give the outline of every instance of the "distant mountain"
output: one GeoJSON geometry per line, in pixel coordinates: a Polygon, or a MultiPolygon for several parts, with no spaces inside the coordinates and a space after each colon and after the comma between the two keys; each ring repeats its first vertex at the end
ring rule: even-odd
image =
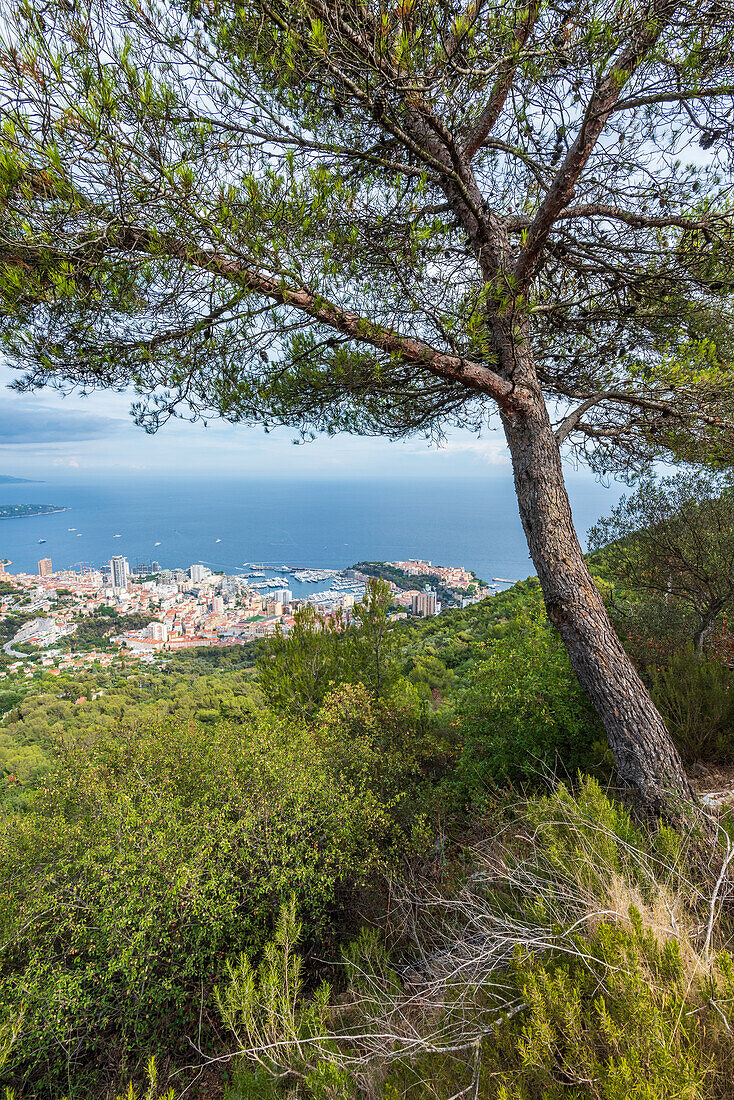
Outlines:
{"type": "Polygon", "coordinates": [[[6,475],[0,475],[0,484],[14,484],[19,483],[34,484],[37,482],[27,479],[19,478],[6,475]]]}

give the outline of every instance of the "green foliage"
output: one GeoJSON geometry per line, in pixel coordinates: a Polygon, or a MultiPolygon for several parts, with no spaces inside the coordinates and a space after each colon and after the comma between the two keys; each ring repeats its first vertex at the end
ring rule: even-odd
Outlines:
{"type": "Polygon", "coordinates": [[[537,958],[516,952],[506,980],[513,982],[522,1011],[505,1020],[479,1048],[463,1073],[456,1062],[434,1060],[392,1077],[393,1096],[439,1097],[443,1099],[476,1080],[477,1094],[485,1100],[640,1100],[701,1100],[717,1095],[716,1074],[727,1074],[726,1066],[734,1048],[708,996],[704,980],[699,978],[692,988],[683,967],[678,944],[659,941],[641,922],[640,915],[631,907],[628,927],[602,923],[593,935],[577,937],[578,956],[537,958]],[[418,1082],[429,1075],[430,1089],[418,1082]]]}
{"type": "Polygon", "coordinates": [[[691,608],[677,600],[631,592],[621,593],[617,589],[608,605],[611,619],[620,639],[643,677],[676,654],[687,648],[696,629],[696,616],[691,608]]]}
{"type": "Polygon", "coordinates": [[[173,660],[164,670],[122,672],[97,670],[79,674],[43,675],[32,685],[24,682],[8,694],[21,697],[7,713],[0,728],[0,800],[14,804],[25,801],[25,795],[48,770],[60,746],[67,743],[77,743],[101,730],[112,732],[125,728],[155,724],[168,717],[201,721],[241,720],[254,713],[262,701],[249,673],[233,671],[210,672],[205,664],[203,672],[197,675],[199,661],[193,657],[186,661],[173,660]]]}
{"type": "MultiPolygon", "coordinates": [[[[603,923],[594,935],[579,939],[579,953],[588,955],[568,962],[516,957],[511,972],[525,1011],[498,1029],[497,1036],[483,1045],[480,1078],[481,1095],[498,1100],[558,1100],[569,1097],[602,1100],[683,1100],[708,1094],[709,1063],[702,1042],[702,1022],[696,1011],[703,989],[690,990],[677,943],[661,943],[643,926],[638,913],[630,909],[631,930],[603,923]]],[[[728,1042],[719,1057],[733,1053],[728,1042]]],[[[714,1012],[710,1007],[706,1015],[712,1024],[714,1012]]]]}
{"type": "MultiPolygon", "coordinates": [[[[717,939],[726,939],[728,925],[691,882],[683,838],[666,830],[649,838],[594,780],[582,779],[575,795],[563,786],[525,806],[521,834],[513,828],[487,856],[479,852],[476,873],[461,889],[458,916],[441,939],[436,922],[416,926],[419,965],[402,981],[371,931],[344,954],[351,985],[329,1008],[325,984],[310,993],[301,980],[294,909],[285,909],[281,930],[257,973],[247,960],[230,965],[230,983],[220,1006],[252,1070],[243,1076],[258,1097],[293,1096],[309,1100],[348,1100],[355,1092],[353,1075],[358,1075],[361,1090],[384,1100],[446,1100],[464,1093],[491,1100],[724,1100],[729,1094],[734,1042],[734,963],[728,951],[712,952],[700,935],[700,921],[714,911],[717,939]],[[323,1094],[313,1084],[317,1071],[336,1086],[323,1094]]],[[[250,1095],[246,1088],[231,1094],[239,1100],[250,1095]]]]}
{"type": "Polygon", "coordinates": [[[686,604],[695,612],[696,622],[691,638],[700,649],[718,616],[734,604],[734,488],[730,474],[698,471],[680,473],[657,481],[651,477],[644,479],[634,493],[622,499],[609,518],[600,520],[588,535],[591,548],[604,548],[604,569],[629,589],[669,596],[686,604]]]}
{"type": "Polygon", "coordinates": [[[562,769],[568,774],[597,760],[603,733],[592,707],[578,685],[562,643],[541,612],[529,610],[527,614],[519,617],[508,634],[494,643],[484,660],[476,663],[457,702],[458,730],[464,746],[456,778],[470,794],[479,796],[499,781],[541,781],[550,770],[562,769]]]}
{"type": "Polygon", "coordinates": [[[60,640],[59,647],[79,651],[84,651],[109,648],[110,638],[114,635],[128,631],[141,629],[156,619],[154,615],[135,613],[121,615],[112,608],[101,605],[93,615],[79,615],[76,620],[76,631],[60,640]]]}
{"type": "Polygon", "coordinates": [[[409,675],[410,682],[424,689],[424,693],[428,695],[434,693],[445,694],[451,686],[453,679],[453,671],[446,667],[445,663],[434,654],[429,653],[424,656],[416,658],[413,663],[413,667],[409,675]]]}
{"type": "Polygon", "coordinates": [[[16,690],[0,690],[0,714],[5,714],[20,702],[23,697],[22,693],[16,690]]]}
{"type": "Polygon", "coordinates": [[[79,35],[75,8],[53,4],[53,26],[26,0],[9,11],[0,77],[6,114],[0,149],[0,179],[5,239],[14,244],[0,269],[7,360],[29,374],[23,385],[135,386],[138,420],[152,428],[176,412],[322,430],[403,435],[455,423],[483,427],[487,410],[471,373],[455,369],[461,359],[483,370],[486,393],[501,393],[497,337],[522,329],[552,405],[597,396],[589,418],[574,417],[576,432],[593,432],[592,460],[608,470],[611,457],[648,456],[660,447],[721,453],[730,442],[731,209],[728,176],[715,157],[679,157],[686,143],[726,148],[732,30],[730,7],[691,9],[685,26],[592,0],[582,12],[502,1],[486,13],[449,3],[364,4],[351,31],[318,3],[158,4],[149,1],[105,9],[105,38],[79,35]],[[625,251],[601,225],[613,199],[626,234],[625,251]],[[576,211],[572,235],[554,197],[574,190],[576,211]],[[603,86],[612,97],[590,131],[586,113],[603,86]],[[674,70],[679,90],[673,100],[650,99],[674,70]],[[607,171],[584,170],[598,140],[607,171]],[[641,171],[652,148],[658,151],[655,175],[641,171]],[[493,122],[503,139],[486,141],[493,122]],[[204,239],[219,261],[200,252],[204,239]]]}
{"type": "MultiPolygon", "coordinates": [[[[417,965],[413,944],[397,941],[408,956],[386,957],[379,881],[387,870],[399,895],[399,869],[410,862],[411,896],[429,865],[430,889],[462,890],[459,914],[474,888],[452,858],[449,881],[435,881],[433,814],[444,819],[506,781],[532,783],[547,769],[599,763],[601,732],[572,674],[564,650],[542,612],[538,582],[532,579],[479,604],[428,620],[387,624],[380,590],[348,627],[329,630],[307,615],[294,635],[263,644],[258,679],[249,666],[254,654],[237,648],[179,654],[165,666],[7,679],[0,742],[6,812],[0,844],[0,994],[11,1039],[4,1079],[19,1088],[19,1100],[57,1096],[158,1100],[170,1081],[144,1075],[145,1059],[158,1052],[160,1067],[190,1062],[189,1038],[210,1053],[222,1053],[223,1031],[207,1024],[216,1015],[215,984],[232,1044],[259,1045],[260,1057],[241,1061],[228,1077],[230,1100],[352,1100],[356,1090],[350,1034],[382,1026],[391,1003],[401,1019],[402,975],[417,965]],[[358,931],[357,901],[381,929],[360,939],[330,976],[340,984],[329,1000],[319,960],[334,957],[339,940],[358,931]],[[271,692],[279,714],[265,712],[271,692]]],[[[497,1032],[454,1055],[419,1053],[357,1075],[378,1096],[446,1100],[465,1089],[487,1100],[617,1099],[623,1095],[718,1098],[717,1072],[733,1058],[723,1018],[734,992],[726,955],[706,971],[695,936],[680,938],[680,958],[661,933],[670,906],[680,927],[705,927],[709,915],[676,885],[686,878],[682,839],[665,829],[650,840],[595,781],[585,780],[573,795],[565,786],[512,811],[512,827],[492,842],[502,859],[481,873],[481,937],[505,920],[532,945],[503,969],[500,985],[514,1007],[497,1032]],[[621,1024],[634,1003],[640,1010],[627,1029],[621,1024]]],[[[650,660],[652,689],[685,754],[727,760],[729,671],[685,652],[671,664],[650,660]]],[[[420,1040],[428,1023],[450,1033],[456,1021],[480,1034],[498,995],[492,979],[468,992],[455,983],[439,1003],[407,1017],[420,1040]]],[[[445,934],[433,927],[417,956],[432,959],[445,934]]],[[[502,826],[501,810],[494,810],[492,835],[502,826]]],[[[642,604],[629,592],[627,609],[642,604]]]]}
{"type": "Polygon", "coordinates": [[[689,646],[651,672],[648,679],[651,694],[666,723],[685,762],[702,761],[727,765],[734,763],[734,671],[716,660],[703,658],[689,646]]]}
{"type": "Polygon", "coordinates": [[[207,728],[172,724],[98,738],[66,751],[27,815],[7,818],[0,842],[0,913],[3,943],[0,1002],[26,1006],[22,1036],[13,1053],[11,1081],[26,1078],[48,1094],[61,1086],[69,1064],[88,1067],[91,1076],[103,1051],[118,1051],[135,1060],[164,1043],[174,1051],[196,1032],[200,1012],[206,1009],[223,960],[237,951],[255,951],[265,942],[280,904],[295,894],[310,939],[333,936],[336,898],[344,905],[353,887],[365,887],[406,843],[394,796],[389,806],[377,793],[373,779],[375,753],[365,741],[336,754],[336,726],[320,738],[292,723],[261,718],[244,726],[217,725],[207,728]]]}
{"type": "Polygon", "coordinates": [[[331,987],[323,981],[309,997],[304,997],[303,958],[296,952],[303,931],[296,917],[296,898],[292,898],[281,910],[276,926],[274,938],[265,946],[261,961],[255,969],[246,953],[226,964],[226,985],[215,990],[215,997],[225,1025],[231,1032],[239,1049],[248,1051],[249,1058],[272,1074],[301,1079],[324,1074],[317,1059],[313,1058],[309,1045],[313,1037],[325,1035],[330,1009],[331,987]]]}
{"type": "Polygon", "coordinates": [[[287,636],[279,630],[267,642],[257,664],[260,683],[266,697],[274,708],[303,717],[312,717],[333,686],[348,679],[348,659],[343,637],[344,622],[341,617],[332,619],[319,615],[311,604],[296,610],[292,629],[287,636]]]}
{"type": "Polygon", "coordinates": [[[115,1100],[176,1100],[174,1089],[171,1087],[164,1090],[159,1086],[158,1068],[156,1058],[151,1056],[146,1066],[144,1091],[139,1091],[131,1081],[126,1089],[115,1096],[115,1100]]]}
{"type": "Polygon", "coordinates": [[[411,817],[410,828],[419,836],[424,824],[421,817],[413,818],[412,813],[419,812],[427,794],[426,779],[446,768],[447,747],[431,725],[423,721],[424,713],[420,700],[412,696],[409,684],[399,684],[393,697],[379,701],[361,684],[344,684],[332,691],[317,714],[313,732],[324,752],[328,753],[334,769],[349,775],[359,775],[388,802],[397,799],[402,802],[402,813],[411,817]]]}
{"type": "Polygon", "coordinates": [[[364,684],[378,700],[389,694],[397,679],[398,671],[395,659],[396,638],[388,619],[388,611],[391,601],[389,585],[382,579],[371,579],[366,582],[364,600],[354,607],[349,629],[347,634],[349,677],[352,681],[364,684]]]}
{"type": "Polygon", "coordinates": [[[257,665],[261,687],[270,704],[276,709],[311,719],[333,686],[344,683],[363,683],[378,699],[386,696],[397,681],[398,670],[394,655],[396,636],[391,630],[387,615],[390,600],[388,585],[378,580],[367,582],[364,601],[355,606],[349,620],[340,612],[334,617],[320,615],[310,604],[298,609],[294,616],[294,626],[287,635],[278,630],[265,644],[257,665]]]}

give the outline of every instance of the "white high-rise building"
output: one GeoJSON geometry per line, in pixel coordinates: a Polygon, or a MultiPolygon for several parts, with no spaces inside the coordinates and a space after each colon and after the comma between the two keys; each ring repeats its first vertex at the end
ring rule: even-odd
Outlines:
{"type": "Polygon", "coordinates": [[[111,587],[115,593],[126,591],[130,570],[128,561],[124,556],[118,555],[110,558],[111,587]]]}
{"type": "Polygon", "coordinates": [[[275,589],[270,594],[270,598],[283,604],[284,605],[290,604],[293,598],[292,591],[285,589],[275,589]]]}
{"type": "Polygon", "coordinates": [[[195,583],[199,583],[207,579],[210,574],[210,570],[206,566],[199,564],[191,564],[189,571],[191,581],[195,583]]]}
{"type": "Polygon", "coordinates": [[[154,622],[150,624],[150,636],[155,641],[166,643],[168,640],[168,629],[167,624],[160,622],[154,622]]]}
{"type": "Polygon", "coordinates": [[[212,610],[213,614],[220,616],[224,614],[224,602],[222,596],[215,596],[212,601],[212,610]]]}

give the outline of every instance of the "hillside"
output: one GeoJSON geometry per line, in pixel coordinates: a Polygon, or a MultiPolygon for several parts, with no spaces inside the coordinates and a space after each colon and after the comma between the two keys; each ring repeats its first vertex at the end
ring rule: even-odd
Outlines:
{"type": "MultiPolygon", "coordinates": [[[[724,948],[730,927],[705,890],[689,897],[685,838],[642,830],[601,790],[613,773],[602,731],[544,614],[538,583],[533,577],[479,603],[422,620],[388,621],[389,591],[376,585],[352,628],[334,629],[304,610],[292,634],[245,646],[187,651],[158,666],[124,665],[78,673],[6,674],[0,691],[3,828],[0,838],[0,910],[7,945],[0,955],[0,995],[7,1046],[2,1080],[23,1100],[225,1097],[229,1100],[340,1100],[450,1097],[471,1087],[482,1100],[564,1097],[553,1089],[578,1071],[603,1084],[594,1092],[578,1084],[573,1100],[616,1100],[629,1063],[655,1085],[649,1097],[722,1099],[716,1066],[729,1064],[733,965],[724,948]],[[680,911],[675,932],[658,939],[656,899],[663,892],[680,911]],[[703,1012],[705,1043],[694,1027],[679,1023],[703,1012]],[[697,931],[715,913],[706,943],[697,931]],[[599,987],[609,990],[601,1012],[599,987]]],[[[648,678],[686,756],[705,767],[734,761],[732,709],[734,674],[713,657],[704,663],[686,657],[674,619],[598,577],[633,646],[657,653],[648,678]],[[718,700],[691,728],[679,720],[682,700],[718,700]]]]}

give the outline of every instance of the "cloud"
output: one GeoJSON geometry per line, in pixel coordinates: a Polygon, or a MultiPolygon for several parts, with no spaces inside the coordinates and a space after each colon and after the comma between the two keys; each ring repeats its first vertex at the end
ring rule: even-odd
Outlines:
{"type": "Polygon", "coordinates": [[[454,437],[443,440],[440,444],[409,444],[406,449],[412,454],[434,455],[452,458],[461,455],[466,455],[479,460],[484,465],[504,467],[510,466],[510,459],[504,439],[458,438],[454,437]]]}
{"type": "Polygon", "coordinates": [[[120,429],[121,421],[92,412],[67,410],[38,405],[34,406],[12,401],[0,410],[0,446],[13,446],[24,445],[37,446],[47,444],[69,443],[106,437],[120,429]]]}

